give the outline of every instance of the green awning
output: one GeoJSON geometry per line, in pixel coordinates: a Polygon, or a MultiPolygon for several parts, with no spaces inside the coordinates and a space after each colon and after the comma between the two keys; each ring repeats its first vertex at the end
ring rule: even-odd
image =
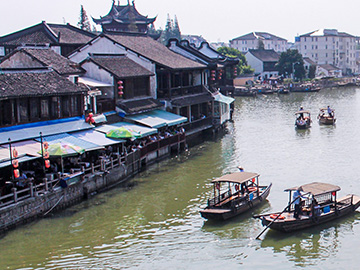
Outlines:
{"type": "Polygon", "coordinates": [[[102,125],[94,129],[103,133],[106,133],[111,130],[120,127],[126,127],[126,128],[131,130],[140,135],[140,138],[145,137],[150,135],[155,134],[158,132],[157,129],[140,126],[138,125],[125,122],[118,122],[118,123],[102,125]]]}
{"type": "Polygon", "coordinates": [[[127,120],[131,120],[140,124],[145,125],[152,128],[159,128],[167,126],[173,126],[187,121],[187,118],[179,115],[175,114],[162,110],[157,109],[150,112],[144,113],[138,115],[128,116],[126,118],[127,120]]]}

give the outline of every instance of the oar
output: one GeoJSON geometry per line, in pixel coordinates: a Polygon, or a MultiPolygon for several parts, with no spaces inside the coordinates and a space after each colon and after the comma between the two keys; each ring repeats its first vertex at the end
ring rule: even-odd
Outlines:
{"type": "MultiPolygon", "coordinates": [[[[310,194],[308,193],[301,195],[298,196],[289,203],[280,214],[276,215],[278,216],[266,226],[266,228],[254,239],[259,239],[259,238],[272,224],[274,222],[281,216],[282,213],[283,214],[290,205],[299,198],[305,195],[310,194]]],[[[258,216],[253,216],[255,217],[259,217],[264,216],[266,215],[262,215],[258,216]]]]}

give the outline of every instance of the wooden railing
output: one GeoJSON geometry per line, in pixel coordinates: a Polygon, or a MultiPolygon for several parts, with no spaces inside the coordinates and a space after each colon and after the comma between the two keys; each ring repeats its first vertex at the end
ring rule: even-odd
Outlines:
{"type": "Polygon", "coordinates": [[[75,168],[71,169],[69,174],[63,174],[59,173],[49,174],[44,178],[42,183],[35,185],[31,182],[30,182],[28,187],[20,190],[14,187],[11,193],[0,197],[0,208],[37,195],[37,194],[46,192],[56,187],[60,187],[64,188],[78,181],[85,179],[85,177],[93,175],[98,172],[108,172],[115,168],[123,165],[130,166],[139,161],[143,157],[161,148],[185,141],[185,134],[179,132],[178,134],[170,136],[161,140],[150,143],[143,147],[125,155],[114,153],[110,156],[100,156],[96,163],[88,163],[84,162],[79,164],[82,168],[75,168]]]}

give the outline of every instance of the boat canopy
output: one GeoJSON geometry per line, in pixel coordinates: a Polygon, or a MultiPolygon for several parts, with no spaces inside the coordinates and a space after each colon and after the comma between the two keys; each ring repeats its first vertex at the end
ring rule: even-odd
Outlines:
{"type": "Polygon", "coordinates": [[[299,189],[299,190],[304,192],[313,194],[315,196],[333,192],[336,192],[340,190],[340,187],[335,185],[330,184],[326,183],[315,182],[307,184],[298,187],[294,187],[289,189],[284,190],[287,191],[294,191],[299,189]]]}
{"type": "Polygon", "coordinates": [[[302,114],[300,113],[310,114],[310,111],[302,110],[303,111],[298,111],[294,113],[296,114],[302,114]]]}
{"type": "Polygon", "coordinates": [[[259,176],[259,174],[258,173],[246,172],[237,172],[228,174],[222,176],[219,178],[213,180],[212,183],[223,182],[229,182],[241,184],[253,179],[254,178],[259,176]]]}

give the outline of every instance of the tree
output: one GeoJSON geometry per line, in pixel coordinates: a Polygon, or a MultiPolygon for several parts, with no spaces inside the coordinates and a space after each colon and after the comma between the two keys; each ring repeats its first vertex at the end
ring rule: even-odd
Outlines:
{"type": "Polygon", "coordinates": [[[216,50],[220,53],[226,56],[239,59],[239,64],[237,65],[238,73],[239,74],[250,74],[254,72],[254,69],[247,65],[247,62],[245,56],[238,50],[234,48],[223,46],[224,47],[220,47],[216,50]]]}
{"type": "Polygon", "coordinates": [[[258,42],[258,49],[261,50],[265,50],[265,46],[263,41],[259,39],[258,42]]]}
{"type": "Polygon", "coordinates": [[[163,32],[162,30],[161,42],[166,45],[171,38],[175,38],[179,40],[181,40],[181,34],[179,25],[176,15],[175,18],[175,23],[174,20],[171,20],[169,15],[168,13],[167,22],[165,26],[165,30],[163,32]]]}
{"type": "Polygon", "coordinates": [[[282,52],[280,56],[280,58],[276,66],[279,72],[279,75],[283,75],[285,77],[289,77],[292,73],[296,79],[303,79],[305,76],[304,62],[301,54],[296,50],[292,50],[288,49],[286,52],[282,52]]]}
{"type": "Polygon", "coordinates": [[[88,31],[91,31],[91,28],[89,20],[85,10],[83,7],[83,5],[81,5],[80,15],[78,24],[77,24],[80,29],[88,31]]]}
{"type": "Polygon", "coordinates": [[[315,65],[311,65],[309,68],[308,78],[312,79],[315,78],[316,71],[316,67],[315,65]]]}

